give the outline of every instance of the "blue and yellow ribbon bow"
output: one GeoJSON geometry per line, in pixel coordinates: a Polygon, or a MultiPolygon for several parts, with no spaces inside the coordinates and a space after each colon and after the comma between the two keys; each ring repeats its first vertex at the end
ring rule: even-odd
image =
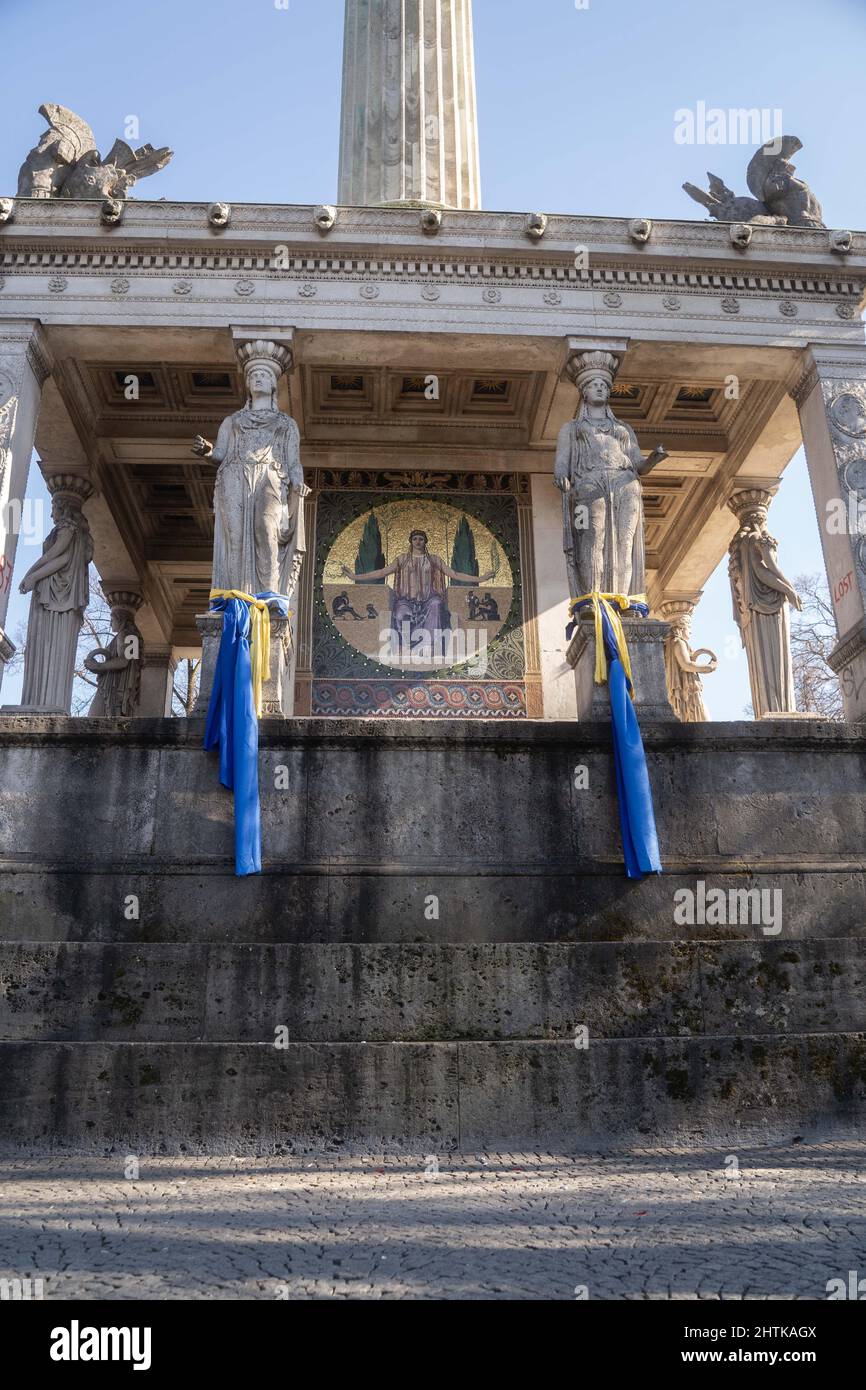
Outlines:
{"type": "Polygon", "coordinates": [[[291,617],[287,598],[274,593],[251,595],[242,591],[214,589],[211,593],[211,610],[222,614],[222,629],[205,729],[204,748],[219,749],[220,783],[234,793],[236,874],[245,875],[261,871],[261,825],[258,768],[259,723],[263,704],[263,687],[270,677],[270,603],[281,617],[291,617]]]}
{"type": "Polygon", "coordinates": [[[646,595],[628,595],[592,591],[573,600],[569,607],[570,621],[566,638],[571,639],[581,609],[591,604],[594,612],[596,645],[595,662],[595,683],[609,685],[613,749],[623,849],[627,876],[637,879],[662,872],[652,795],[644,749],[635,708],[631,666],[621,615],[632,610],[648,618],[646,595]]]}
{"type": "Polygon", "coordinates": [[[592,591],[574,599],[569,606],[569,617],[576,620],[579,609],[589,604],[593,607],[596,643],[594,680],[596,684],[605,684],[608,679],[608,664],[604,639],[604,618],[608,620],[616,646],[618,655],[626,675],[630,694],[634,695],[630,659],[620,614],[634,609],[646,617],[649,611],[645,594],[630,595],[592,591]]]}
{"type": "Polygon", "coordinates": [[[262,694],[263,686],[270,678],[270,610],[266,601],[242,591],[215,589],[210,592],[210,602],[219,599],[226,600],[239,599],[248,605],[250,618],[250,653],[253,700],[256,716],[261,719],[263,701],[262,694]]]}

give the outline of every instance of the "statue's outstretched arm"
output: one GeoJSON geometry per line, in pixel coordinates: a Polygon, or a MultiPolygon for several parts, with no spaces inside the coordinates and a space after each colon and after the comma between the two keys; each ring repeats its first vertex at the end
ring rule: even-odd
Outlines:
{"type": "Polygon", "coordinates": [[[123,672],[130,663],[130,659],[123,657],[108,657],[103,661],[95,660],[109,649],[99,648],[86,656],[84,663],[86,669],[94,674],[103,674],[109,672],[123,672]]]}
{"type": "Polygon", "coordinates": [[[675,645],[675,654],[677,663],[682,670],[700,675],[707,675],[715,672],[718,665],[718,658],[707,650],[702,648],[700,652],[692,651],[683,639],[678,639],[675,645]],[[704,667],[697,662],[696,657],[701,654],[706,654],[711,659],[704,667]]]}
{"type": "Polygon", "coordinates": [[[221,464],[227,456],[230,442],[231,428],[231,422],[229,418],[221,424],[218,434],[216,444],[212,444],[201,435],[196,436],[192,446],[192,451],[196,456],[209,459],[217,464],[221,464]]]}
{"type": "Polygon", "coordinates": [[[660,442],[645,459],[638,448],[638,457],[640,461],[637,465],[637,471],[639,476],[643,476],[649,473],[660,463],[667,459],[669,455],[665,447],[660,442]]]}

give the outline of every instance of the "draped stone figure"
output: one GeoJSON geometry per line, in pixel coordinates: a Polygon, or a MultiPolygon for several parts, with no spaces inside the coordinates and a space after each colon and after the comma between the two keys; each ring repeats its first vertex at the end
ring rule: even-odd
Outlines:
{"type": "Polygon", "coordinates": [[[274,343],[260,340],[243,345],[238,354],[243,369],[248,396],[245,406],[222,423],[215,446],[198,435],[192,451],[219,464],[214,493],[215,534],[214,538],[213,589],[238,590],[254,595],[271,591],[290,598],[296,586],[305,553],[304,497],[307,493],[300,460],[300,437],[296,422],[276,405],[277,383],[291,361],[288,350],[274,343]]]}
{"type": "Polygon", "coordinates": [[[87,670],[98,677],[97,691],[89,710],[89,717],[130,718],[136,713],[140,695],[143,648],[142,636],[135,622],[135,614],[142,601],[141,596],[136,594],[115,592],[106,595],[111,608],[112,627],[116,634],[107,648],[96,648],[86,656],[84,664],[87,670]]]}
{"type": "Polygon", "coordinates": [[[799,610],[803,606],[796,592],[777,565],[777,542],[769,535],[766,526],[771,493],[758,489],[748,489],[731,497],[727,503],[741,524],[729,548],[729,573],[732,591],[734,618],[739,627],[748,662],[753,706],[756,719],[772,713],[796,713],[796,705],[790,645],[789,603],[799,610]]]}
{"type": "Polygon", "coordinates": [[[640,478],[668,455],[661,445],[644,459],[632,427],[616,418],[608,404],[618,359],[605,352],[593,351],[577,355],[568,371],[581,393],[581,406],[576,419],[561,428],[556,453],[555,482],[563,494],[564,549],[572,599],[592,591],[638,595],[645,591],[644,513],[640,478]]]}
{"type": "Polygon", "coordinates": [[[715,672],[719,663],[716,654],[708,649],[693,650],[690,644],[693,603],[685,601],[667,601],[660,606],[661,617],[669,624],[670,630],[665,642],[665,664],[669,697],[675,713],[682,722],[706,722],[709,718],[703,699],[702,677],[715,672]],[[699,664],[698,659],[702,655],[709,659],[706,665],[699,664]]]}
{"type": "Polygon", "coordinates": [[[89,596],[88,569],[93,556],[93,544],[87,520],[82,511],[82,503],[91,493],[90,485],[84,480],[64,475],[47,480],[52,496],[52,518],[55,524],[44,544],[42,557],[27,572],[20,585],[20,593],[32,592],[25,650],[22,707],[30,711],[70,713],[77,645],[89,596]]]}

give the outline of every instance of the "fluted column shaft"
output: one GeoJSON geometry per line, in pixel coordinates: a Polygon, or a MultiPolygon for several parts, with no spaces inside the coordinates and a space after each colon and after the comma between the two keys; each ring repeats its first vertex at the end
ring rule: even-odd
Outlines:
{"type": "Polygon", "coordinates": [[[468,209],[481,207],[471,0],[346,0],[339,200],[344,205],[365,206],[401,202],[421,202],[468,209]]]}

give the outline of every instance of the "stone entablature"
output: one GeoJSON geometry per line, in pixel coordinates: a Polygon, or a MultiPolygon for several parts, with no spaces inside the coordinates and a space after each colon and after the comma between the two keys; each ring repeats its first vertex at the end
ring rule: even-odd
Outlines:
{"type": "Polygon", "coordinates": [[[141,238],[198,241],[204,246],[241,247],[247,242],[306,242],[317,247],[347,244],[359,239],[381,246],[414,245],[428,256],[443,247],[473,246],[489,252],[522,248],[528,255],[557,252],[574,256],[576,246],[585,246],[591,253],[620,254],[641,265],[671,255],[743,266],[763,262],[863,271],[866,267],[866,231],[852,232],[850,250],[845,255],[833,250],[833,230],[784,227],[755,227],[747,250],[733,248],[727,224],[710,221],[654,219],[648,241],[638,244],[633,240],[630,218],[549,214],[542,239],[528,239],[526,212],[445,211],[435,240],[422,230],[418,208],[336,207],[333,228],[323,234],[316,218],[320,205],[233,203],[230,227],[220,228],[209,225],[209,203],[133,201],[127,204],[121,227],[107,230],[101,226],[98,203],[71,199],[57,203],[16,199],[13,218],[3,227],[2,239],[26,240],[57,236],[98,239],[102,246],[141,238]]]}
{"type": "MultiPolygon", "coordinates": [[[[399,448],[403,463],[435,462],[447,471],[471,461],[471,468],[541,470],[573,405],[562,370],[574,342],[626,353],[624,382],[638,384],[617,406],[649,447],[661,437],[674,457],[648,496],[648,587],[655,602],[670,588],[700,587],[731,539],[720,510],[750,449],[762,438],[768,476],[775,478],[795,449],[796,414],[783,398],[803,373],[806,343],[841,356],[863,348],[860,306],[866,290],[866,233],[852,233],[843,254],[828,230],[756,226],[747,250],[735,249],[726,224],[445,211],[438,230],[424,225],[418,208],[333,208],[234,204],[227,224],[214,223],[208,203],[129,203],[119,226],[104,227],[97,206],[66,200],[15,200],[13,215],[0,229],[0,320],[38,321],[58,362],[42,422],[48,464],[79,467],[86,452],[103,518],[98,558],[148,581],[141,626],[147,640],[169,643],[188,631],[180,616],[205,596],[208,526],[167,535],[145,519],[132,525],[151,489],[172,489],[182,515],[205,516],[211,479],[178,456],[176,441],[210,429],[209,414],[238,403],[186,390],[190,373],[218,370],[233,395],[229,328],[248,324],[255,337],[273,338],[292,324],[298,344],[298,370],[282,404],[299,418],[311,467],[342,466],[364,448],[379,467],[399,448]],[[422,417],[402,389],[401,374],[439,371],[437,404],[422,417]],[[148,394],[121,416],[116,400],[119,369],[146,374],[148,394]],[[501,375],[506,404],[468,409],[475,377],[501,375]],[[362,377],[361,389],[335,407],[330,374],[349,368],[362,377]],[[690,410],[676,403],[691,382],[716,395],[690,410]],[[719,396],[729,372],[737,382],[736,406],[719,396]]],[[[553,570],[544,580],[543,611],[556,607],[564,577],[553,570]]],[[[543,479],[534,503],[550,529],[556,525],[543,479]]],[[[553,529],[538,536],[540,553],[553,541],[553,529]]]]}
{"type": "Polygon", "coordinates": [[[286,316],[299,328],[393,328],[408,332],[518,334],[548,337],[589,329],[654,339],[800,346],[804,338],[838,342],[862,341],[859,308],[866,295],[866,233],[852,233],[850,253],[838,254],[828,230],[758,226],[746,252],[734,249],[725,223],[654,222],[647,241],[636,242],[628,219],[550,216],[543,237],[529,238],[526,214],[446,212],[436,237],[423,230],[417,209],[335,208],[333,230],[322,233],[321,208],[275,205],[234,205],[229,227],[214,227],[206,204],[131,203],[120,228],[104,229],[94,206],[70,201],[16,200],[14,218],[0,230],[0,310],[53,323],[149,323],[208,326],[252,317],[265,326],[286,316]]]}

